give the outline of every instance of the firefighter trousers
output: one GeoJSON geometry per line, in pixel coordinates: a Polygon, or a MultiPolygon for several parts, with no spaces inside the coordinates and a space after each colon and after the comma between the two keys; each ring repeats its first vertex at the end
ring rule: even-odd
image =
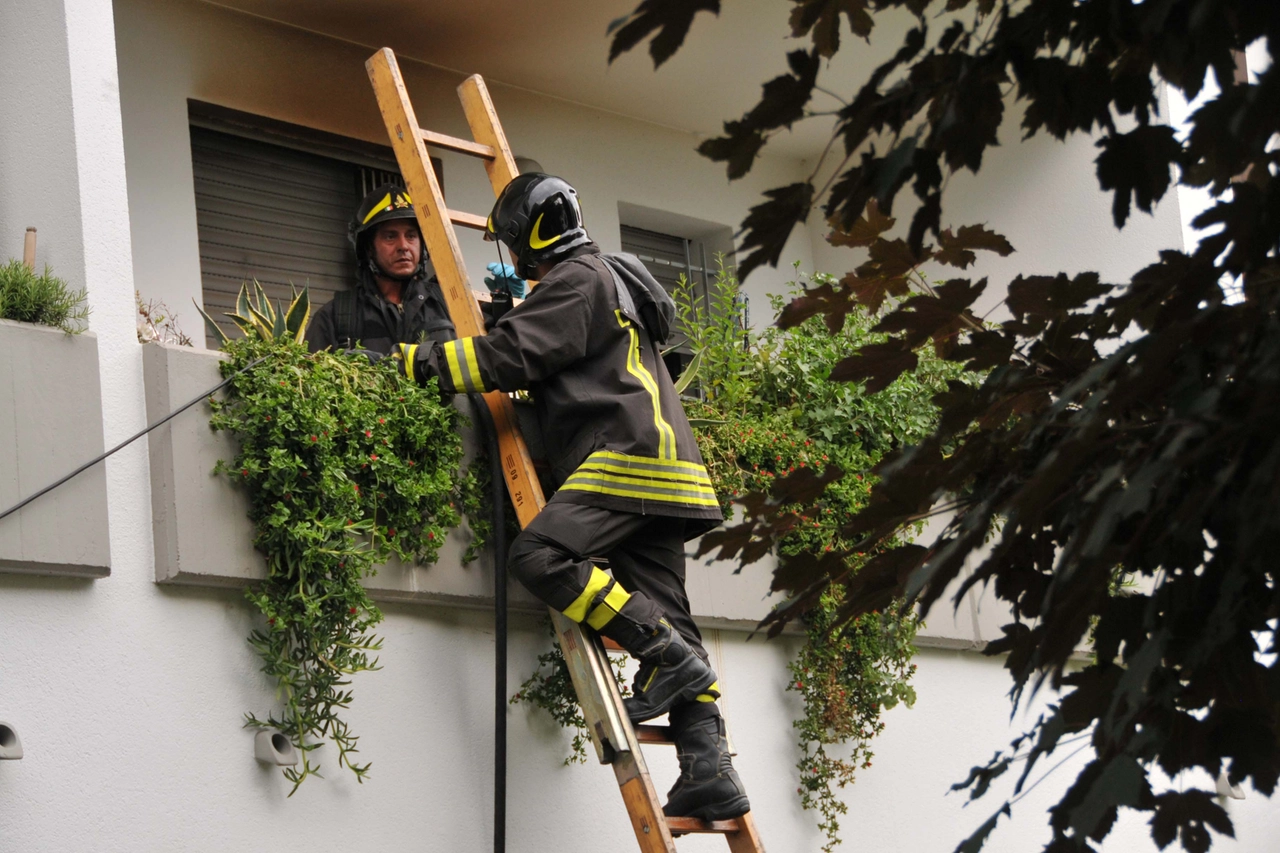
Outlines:
{"type": "Polygon", "coordinates": [[[512,544],[509,557],[510,570],[536,597],[576,621],[585,623],[631,650],[649,635],[663,616],[679,632],[702,659],[708,659],[699,630],[692,617],[685,587],[685,519],[675,517],[639,514],[551,500],[512,544]],[[600,557],[607,560],[619,590],[599,569],[600,557]]]}

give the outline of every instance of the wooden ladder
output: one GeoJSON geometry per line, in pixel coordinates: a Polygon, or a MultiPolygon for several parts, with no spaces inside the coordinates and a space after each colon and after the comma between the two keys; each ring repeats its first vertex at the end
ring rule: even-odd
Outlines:
{"type": "MultiPolygon", "coordinates": [[[[467,78],[457,89],[474,141],[428,131],[419,126],[393,51],[384,47],[365,63],[399,166],[414,205],[419,226],[459,338],[486,334],[481,312],[470,286],[454,226],[485,230],[487,217],[447,209],[426,146],[472,155],[482,160],[496,197],[519,172],[483,80],[478,74],[467,78]]],[[[672,743],[665,726],[631,727],[601,639],[552,609],[552,618],[598,758],[613,768],[641,850],[645,853],[675,853],[673,836],[689,833],[718,833],[726,836],[731,853],[764,853],[750,813],[734,820],[708,822],[693,818],[666,818],[639,747],[640,743],[672,743]]],[[[521,527],[527,526],[546,503],[509,396],[496,390],[482,395],[494,419],[507,487],[521,527]]]]}

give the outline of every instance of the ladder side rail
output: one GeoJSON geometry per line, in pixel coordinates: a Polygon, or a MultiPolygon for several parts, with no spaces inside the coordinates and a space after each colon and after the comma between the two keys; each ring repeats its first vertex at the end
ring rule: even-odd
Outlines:
{"type": "MultiPolygon", "coordinates": [[[[486,85],[480,74],[469,76],[459,87],[457,91],[469,126],[476,141],[494,152],[493,157],[483,162],[496,198],[511,180],[520,174],[486,85]]],[[[526,280],[527,291],[531,291],[539,283],[534,280],[526,280]]]]}
{"type": "Polygon", "coordinates": [[[496,198],[511,180],[519,174],[512,152],[500,124],[486,85],[479,73],[466,78],[457,90],[466,117],[476,142],[493,150],[494,158],[482,160],[496,198]]]}
{"type": "Polygon", "coordinates": [[[579,625],[556,611],[551,609],[553,624],[565,658],[584,719],[600,762],[612,766],[642,853],[675,853],[674,841],[661,809],[659,795],[653,783],[632,729],[622,712],[623,706],[607,655],[595,637],[587,635],[579,625]]]}
{"type": "MultiPolygon", "coordinates": [[[[419,227],[436,271],[449,313],[459,337],[472,337],[486,334],[478,302],[471,293],[460,248],[434,170],[426,166],[430,161],[394,55],[390,49],[384,48],[367,60],[366,65],[398,164],[412,197],[419,227]]],[[[495,391],[483,396],[493,415],[508,489],[522,529],[531,521],[546,502],[526,444],[519,429],[512,402],[506,394],[495,391]]]]}
{"type": "Polygon", "coordinates": [[[612,680],[611,667],[605,654],[599,651],[591,637],[587,636],[580,625],[552,608],[551,618],[567,664],[577,697],[600,762],[604,764],[612,764],[617,754],[629,750],[627,733],[623,726],[622,717],[607,686],[612,680]]]}
{"type": "Polygon", "coordinates": [[[367,60],[366,65],[399,167],[414,201],[414,206],[422,236],[436,271],[450,316],[460,338],[485,334],[484,323],[478,304],[471,295],[461,250],[447,214],[447,208],[434,170],[428,167],[429,156],[418,132],[417,121],[393,53],[385,47],[367,60]]]}
{"type": "MultiPolygon", "coordinates": [[[[644,853],[675,853],[674,841],[643,756],[635,729],[630,725],[605,651],[596,635],[588,636],[579,625],[553,610],[551,614],[589,731],[601,762],[611,763],[640,847],[644,853]]],[[[494,159],[483,161],[496,197],[519,172],[483,78],[479,74],[468,77],[457,89],[473,138],[495,152],[494,159]]],[[[763,853],[748,814],[746,822],[727,821],[713,825],[691,819],[686,822],[698,832],[725,833],[732,853],[763,853]]]]}
{"type": "Polygon", "coordinates": [[[619,717],[619,726],[626,743],[626,752],[612,764],[640,849],[646,853],[676,853],[673,837],[662,809],[661,800],[649,773],[633,727],[626,715],[622,697],[606,653],[597,635],[592,635],[591,641],[582,653],[591,655],[603,664],[602,688],[607,692],[608,705],[619,717]]]}
{"type": "MultiPolygon", "coordinates": [[[[642,853],[675,853],[674,842],[661,809],[659,796],[653,784],[633,730],[628,721],[607,655],[594,635],[589,636],[579,625],[553,609],[551,615],[589,732],[601,762],[612,766],[642,853]]],[[[458,88],[458,94],[474,138],[495,151],[495,158],[483,161],[496,197],[518,173],[514,158],[481,75],[471,75],[458,88]]]]}

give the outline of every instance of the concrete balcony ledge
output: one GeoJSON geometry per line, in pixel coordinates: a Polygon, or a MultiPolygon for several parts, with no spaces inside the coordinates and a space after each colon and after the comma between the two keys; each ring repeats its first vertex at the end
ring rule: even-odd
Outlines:
{"type": "MultiPolygon", "coordinates": [[[[63,476],[104,450],[102,408],[97,339],[91,332],[75,335],[37,325],[0,320],[0,512],[63,476]]],[[[105,468],[97,465],[0,522],[0,572],[103,578],[111,572],[105,468]]]]}
{"type": "MultiPolygon", "coordinates": [[[[251,545],[253,533],[244,493],[212,470],[219,459],[233,459],[236,449],[233,438],[210,430],[207,407],[199,404],[150,434],[149,444],[156,582],[170,584],[240,588],[264,577],[264,562],[251,545]]],[[[431,566],[407,565],[393,560],[364,582],[375,600],[491,609],[494,596],[492,550],[487,550],[467,568],[460,563],[470,535],[465,526],[452,532],[442,547],[437,563],[431,566]]],[[[689,560],[688,589],[695,615],[710,627],[753,628],[770,605],[764,600],[774,564],[764,560],[735,576],[733,564],[689,560]]],[[[218,362],[226,356],[214,352],[154,343],[144,346],[144,370],[148,422],[156,420],[219,382],[218,362]]],[[[514,580],[508,588],[511,609],[539,613],[546,609],[514,580]]],[[[475,454],[475,437],[464,432],[464,444],[469,456],[475,454]]]]}
{"type": "MultiPolygon", "coordinates": [[[[149,435],[156,580],[161,583],[240,588],[264,577],[263,559],[251,546],[253,534],[244,493],[212,470],[219,459],[233,459],[237,447],[228,435],[210,430],[207,406],[196,406],[149,435]]],[[[464,525],[448,537],[434,566],[419,566],[390,561],[364,582],[376,600],[488,609],[493,606],[493,554],[488,550],[467,568],[460,561],[470,536],[464,525]]],[[[770,556],[737,572],[735,562],[689,558],[687,569],[687,590],[694,615],[705,628],[752,631],[777,599],[767,595],[776,561],[770,556]]],[[[154,343],[143,348],[148,421],[154,421],[218,382],[222,354],[154,343]]],[[[920,644],[959,649],[977,649],[997,635],[1000,611],[987,601],[986,613],[978,617],[978,592],[972,592],[957,613],[940,603],[920,636],[920,644]]],[[[545,608],[514,580],[508,589],[511,609],[542,613],[545,608]]],[[[475,437],[463,434],[469,456],[475,452],[475,437]]]]}
{"type": "MultiPolygon", "coordinates": [[[[219,459],[233,459],[237,449],[231,436],[210,430],[207,407],[199,404],[150,434],[149,444],[156,579],[158,583],[240,588],[266,576],[263,558],[252,546],[253,530],[244,493],[212,470],[219,459]]],[[[390,561],[364,582],[374,599],[491,609],[494,597],[493,552],[487,548],[468,568],[460,560],[471,537],[465,525],[448,536],[434,565],[420,566],[390,561]]],[[[148,421],[156,420],[219,382],[218,362],[226,356],[214,352],[154,343],[144,346],[144,369],[148,421]]],[[[738,594],[746,584],[713,582],[713,576],[731,578],[733,568],[690,562],[690,596],[699,615],[753,625],[767,609],[759,600],[768,587],[768,571],[754,594],[738,594]]],[[[508,588],[511,609],[543,613],[546,608],[514,580],[508,588]]],[[[475,439],[469,432],[463,435],[468,456],[475,455],[475,439]]]]}
{"type": "MultiPolygon", "coordinates": [[[[207,407],[199,404],[149,435],[149,445],[156,579],[158,583],[239,588],[266,577],[263,558],[252,546],[253,530],[245,494],[213,470],[219,459],[232,459],[238,448],[227,433],[215,433],[209,426],[207,407]]],[[[486,550],[467,568],[460,560],[471,537],[464,524],[443,543],[437,563],[431,566],[408,565],[395,560],[382,566],[364,582],[372,597],[381,601],[404,601],[456,606],[491,607],[494,595],[491,550],[486,550]]],[[[156,420],[221,381],[218,366],[224,354],[154,343],[144,346],[144,372],[148,421],[156,420]]],[[[538,611],[544,608],[516,583],[509,590],[512,609],[538,611]]],[[[468,455],[474,454],[474,442],[466,435],[468,455]]]]}

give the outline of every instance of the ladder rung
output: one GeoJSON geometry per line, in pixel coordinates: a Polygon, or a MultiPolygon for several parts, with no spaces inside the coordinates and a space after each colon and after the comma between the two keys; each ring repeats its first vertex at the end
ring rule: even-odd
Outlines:
{"type": "Polygon", "coordinates": [[[487,221],[486,217],[461,211],[449,210],[448,213],[450,219],[454,224],[480,231],[485,231],[487,228],[487,221]]]}
{"type": "Polygon", "coordinates": [[[495,159],[495,153],[493,147],[488,145],[419,128],[419,134],[425,144],[489,160],[495,159]]]}
{"type": "Polygon", "coordinates": [[[602,640],[605,650],[613,652],[625,652],[625,650],[615,641],[609,638],[601,636],[600,639],[602,640]]]}
{"type": "Polygon", "coordinates": [[[640,724],[634,727],[638,742],[645,744],[674,745],[674,741],[670,733],[670,726],[640,724]]]}
{"type": "Polygon", "coordinates": [[[727,834],[739,832],[740,828],[738,821],[734,819],[710,822],[691,817],[667,817],[666,823],[673,835],[691,833],[710,833],[727,834]]]}

